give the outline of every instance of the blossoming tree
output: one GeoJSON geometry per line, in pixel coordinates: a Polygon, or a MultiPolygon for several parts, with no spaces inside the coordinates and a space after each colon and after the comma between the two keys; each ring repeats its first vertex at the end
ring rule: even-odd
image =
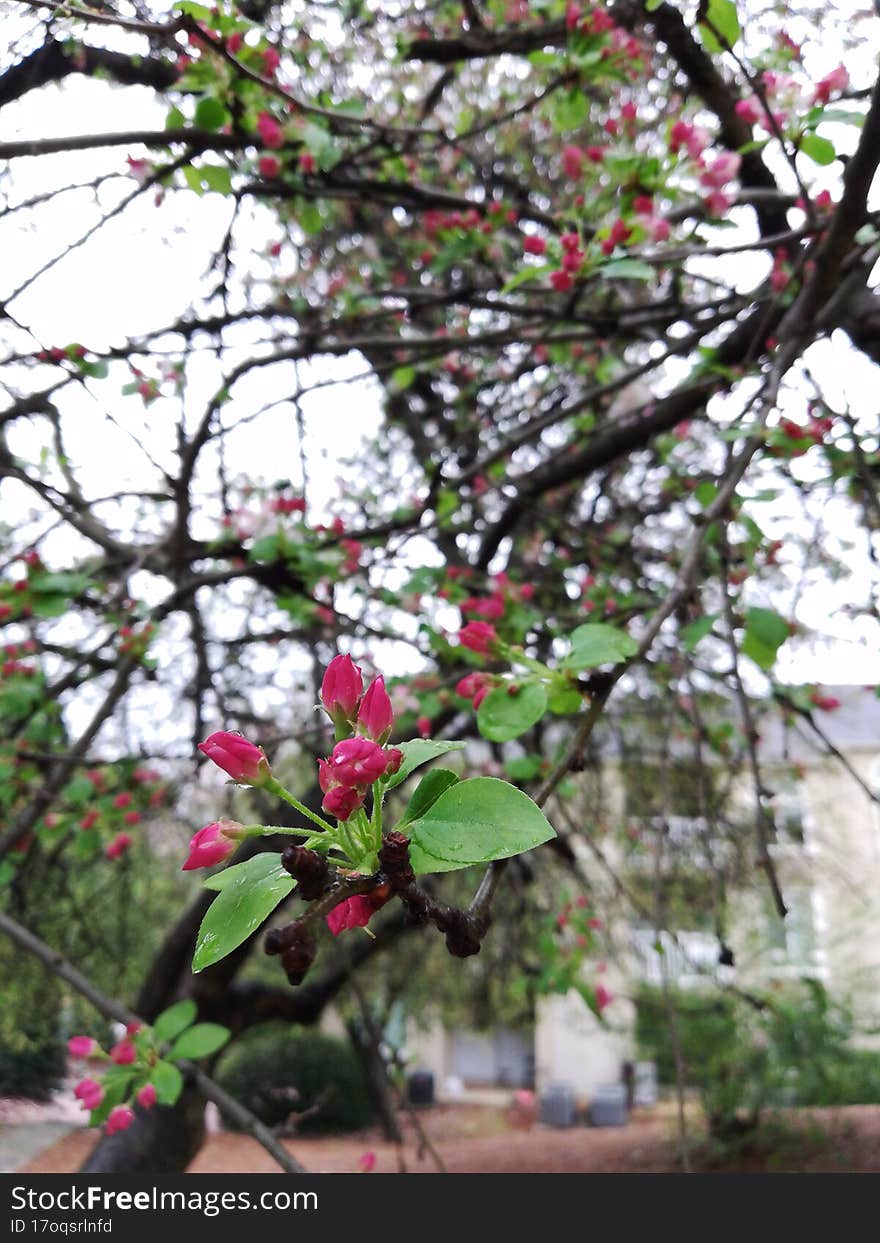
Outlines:
{"type": "MultiPolygon", "coordinates": [[[[666,703],[676,726],[716,761],[732,762],[730,734],[707,727],[696,708],[701,693],[725,687],[740,714],[739,760],[752,770],[758,863],[785,915],[767,848],[770,811],[756,756],[752,685],[810,720],[836,705],[820,688],[776,685],[776,660],[805,634],[811,581],[846,578],[846,542],[878,528],[876,419],[852,383],[880,362],[880,314],[872,282],[879,238],[870,194],[880,153],[875,17],[814,4],[783,18],[736,1],[579,3],[575,0],[445,2],[58,4],[50,0],[3,0],[12,43],[0,81],[3,230],[4,406],[0,413],[2,704],[2,879],[12,898],[0,917],[5,933],[50,964],[58,959],[36,935],[40,870],[68,859],[95,870],[148,864],[151,827],[177,816],[185,871],[225,865],[169,924],[132,1011],[121,1012],[69,962],[63,978],[131,1030],[108,1054],[80,1041],[71,1052],[105,1061],[111,1081],[85,1076],[77,1094],[110,1133],[92,1168],[182,1166],[201,1139],[197,1105],[212,1082],[192,1065],[259,1017],[310,1023],[345,985],[348,967],[313,968],[319,936],[351,936],[354,969],[419,926],[435,925],[454,958],[479,952],[512,860],[541,846],[574,868],[577,858],[551,808],[576,796],[576,773],[617,687],[666,703]],[[248,823],[233,819],[223,793],[210,824],[195,824],[194,765],[199,752],[248,792],[248,823]],[[249,988],[236,976],[269,921],[265,944],[295,987],[249,988]],[[479,867],[468,904],[442,900],[442,874],[479,867]],[[466,739],[483,739],[486,773],[462,769],[466,739]],[[275,754],[293,743],[301,761],[296,790],[275,754]],[[84,328],[86,293],[103,312],[84,328]]],[[[842,593],[843,615],[876,645],[876,597],[855,580],[842,593]]],[[[587,991],[597,1012],[609,1001],[602,982],[587,991]]]]}

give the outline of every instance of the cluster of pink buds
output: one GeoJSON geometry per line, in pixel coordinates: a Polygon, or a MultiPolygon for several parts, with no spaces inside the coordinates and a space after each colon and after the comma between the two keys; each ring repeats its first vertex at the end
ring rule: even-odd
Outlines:
{"type": "MultiPolygon", "coordinates": [[[[110,1050],[109,1055],[102,1050],[97,1041],[90,1037],[81,1035],[72,1037],[68,1042],[68,1051],[73,1058],[110,1061],[120,1066],[129,1066],[137,1061],[138,1055],[133,1039],[140,1027],[138,1023],[132,1023],[127,1027],[125,1036],[110,1050]]],[[[105,1088],[95,1078],[85,1077],[74,1087],[74,1095],[84,1109],[91,1112],[100,1108],[105,1098],[105,1088]]],[[[105,1122],[105,1133],[110,1135],[128,1128],[135,1119],[134,1109],[121,1103],[110,1110],[105,1122]]],[[[149,1109],[157,1102],[157,1092],[152,1083],[146,1083],[136,1092],[136,1099],[142,1108],[149,1109]]]]}
{"type": "Polygon", "coordinates": [[[398,771],[404,757],[399,749],[385,747],[393,726],[393,709],[382,676],[377,676],[364,694],[361,670],[348,655],[339,655],[329,664],[322,681],[321,700],[339,735],[354,731],[354,736],[340,738],[327,759],[319,760],[319,783],[324,795],[322,808],[341,821],[348,820],[363,804],[368,788],[383,778],[398,771]]]}

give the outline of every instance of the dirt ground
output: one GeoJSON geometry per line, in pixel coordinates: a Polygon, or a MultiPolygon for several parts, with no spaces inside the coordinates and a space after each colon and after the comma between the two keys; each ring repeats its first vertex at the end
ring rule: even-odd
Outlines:
{"type": "MultiPolygon", "coordinates": [[[[448,1172],[539,1173],[675,1172],[681,1170],[672,1112],[663,1108],[635,1115],[627,1127],[594,1129],[586,1127],[558,1130],[536,1125],[527,1130],[512,1128],[504,1111],[487,1107],[437,1107],[420,1115],[423,1127],[448,1172]]],[[[793,1111],[770,1132],[764,1145],[718,1160],[701,1140],[698,1123],[693,1125],[693,1167],[726,1172],[880,1172],[880,1106],[860,1106],[826,1110],[793,1111]]],[[[399,1172],[402,1163],[408,1172],[437,1172],[439,1166],[429,1151],[419,1155],[419,1139],[409,1119],[403,1119],[406,1137],[402,1152],[372,1132],[338,1138],[297,1138],[286,1142],[293,1153],[312,1172],[356,1172],[365,1152],[376,1153],[375,1172],[399,1172]]],[[[187,1173],[269,1173],[278,1171],[269,1155],[251,1138],[225,1132],[210,1136],[187,1173]]],[[[95,1142],[95,1133],[78,1129],[47,1148],[21,1170],[33,1173],[75,1172],[95,1142]]]]}

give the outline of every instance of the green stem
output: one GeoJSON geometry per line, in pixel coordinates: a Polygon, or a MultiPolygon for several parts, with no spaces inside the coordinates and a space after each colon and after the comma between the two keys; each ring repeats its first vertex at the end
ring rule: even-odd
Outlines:
{"type": "Polygon", "coordinates": [[[372,817],[371,821],[372,837],[372,847],[377,853],[382,846],[382,801],[384,793],[384,787],[378,782],[372,785],[372,817]]]}
{"type": "Polygon", "coordinates": [[[322,831],[332,833],[334,828],[330,823],[312,811],[297,799],[274,778],[270,778],[265,784],[264,788],[268,791],[275,794],[294,808],[310,821],[320,827],[322,831]]]}
{"type": "Polygon", "coordinates": [[[270,825],[253,825],[244,827],[244,831],[241,835],[242,840],[246,838],[271,835],[293,835],[307,838],[315,836],[315,830],[296,827],[270,825]]]}

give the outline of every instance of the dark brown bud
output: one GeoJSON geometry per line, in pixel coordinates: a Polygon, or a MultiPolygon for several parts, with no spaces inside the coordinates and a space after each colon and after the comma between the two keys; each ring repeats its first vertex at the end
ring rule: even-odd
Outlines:
{"type": "Polygon", "coordinates": [[[299,845],[287,845],[281,855],[281,864],[297,882],[299,896],[306,901],[312,901],[321,897],[329,885],[329,868],[326,858],[317,852],[299,845]]]}
{"type": "Polygon", "coordinates": [[[301,921],[296,921],[289,927],[297,929],[295,940],[283,952],[281,958],[281,964],[287,975],[288,980],[291,985],[297,985],[302,982],[313,962],[317,951],[317,944],[315,938],[307,926],[303,925],[301,921]]]}
{"type": "Polygon", "coordinates": [[[398,831],[385,835],[378,857],[382,871],[390,884],[394,892],[399,892],[415,882],[415,876],[409,861],[409,842],[406,836],[398,831]]]}

